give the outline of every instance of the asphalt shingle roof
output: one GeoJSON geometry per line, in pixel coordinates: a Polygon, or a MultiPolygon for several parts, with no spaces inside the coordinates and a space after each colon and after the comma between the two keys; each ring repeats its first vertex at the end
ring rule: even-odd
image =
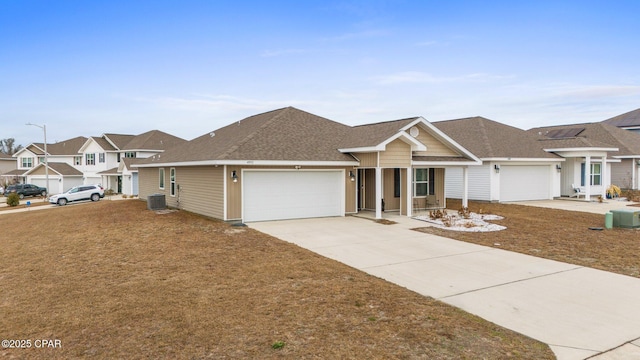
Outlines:
{"type": "Polygon", "coordinates": [[[565,144],[561,147],[606,147],[619,148],[618,152],[612,153],[613,156],[619,156],[640,155],[640,134],[625,130],[606,123],[601,122],[599,123],[592,123],[565,125],[534,128],[527,131],[542,139],[546,148],[556,148],[559,146],[553,144],[565,144]],[[570,128],[582,127],[585,129],[577,135],[579,136],[564,139],[548,140],[545,136],[546,132],[570,128]]]}
{"type": "Polygon", "coordinates": [[[611,118],[603,121],[604,123],[618,127],[623,127],[640,126],[640,108],[635,110],[631,111],[611,118]]]}
{"type": "Polygon", "coordinates": [[[159,162],[164,163],[175,162],[222,160],[259,160],[282,161],[354,161],[353,157],[338,151],[342,143],[341,139],[349,132],[350,127],[292,107],[288,107],[248,117],[196,138],[186,143],[182,146],[175,147],[158,156],[150,158],[145,162],[159,162]]]}
{"type": "Polygon", "coordinates": [[[533,135],[521,129],[507,125],[481,117],[466,118],[435,122],[431,123],[437,128],[443,132],[459,144],[481,159],[486,158],[557,158],[556,155],[546,152],[533,135]]]}

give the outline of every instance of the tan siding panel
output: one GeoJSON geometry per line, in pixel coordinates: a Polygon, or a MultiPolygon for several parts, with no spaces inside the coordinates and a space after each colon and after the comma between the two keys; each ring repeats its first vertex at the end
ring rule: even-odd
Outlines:
{"type": "Polygon", "coordinates": [[[383,187],[384,185],[383,194],[383,198],[385,202],[385,211],[396,211],[400,209],[400,197],[394,197],[394,169],[383,169],[383,187]]]}
{"type": "Polygon", "coordinates": [[[611,163],[611,183],[625,189],[630,188],[633,182],[632,179],[632,174],[633,166],[635,166],[635,159],[622,159],[620,163],[611,163]]]}
{"type": "Polygon", "coordinates": [[[459,154],[452,150],[439,140],[434,137],[425,130],[420,127],[420,132],[416,139],[424,144],[427,148],[427,152],[414,152],[414,155],[419,156],[459,156],[459,154]]]}
{"type": "Polygon", "coordinates": [[[223,219],[222,171],[222,167],[203,166],[201,167],[176,167],[176,189],[179,185],[180,189],[176,191],[176,196],[170,196],[170,168],[165,168],[165,186],[164,190],[159,188],[159,172],[158,168],[139,168],[139,197],[146,200],[149,195],[156,194],[164,194],[168,206],[182,209],[207,216],[220,219],[223,219]]]}
{"type": "Polygon", "coordinates": [[[380,166],[390,168],[388,167],[394,168],[407,167],[411,165],[411,161],[412,155],[410,145],[400,140],[395,140],[386,145],[386,150],[380,153],[380,166]]]}
{"type": "Polygon", "coordinates": [[[365,209],[370,210],[375,210],[375,199],[376,195],[375,184],[375,169],[365,169],[365,209]]]}
{"type": "MultiPolygon", "coordinates": [[[[176,186],[180,186],[173,200],[179,201],[179,208],[192,212],[219,219],[223,219],[223,178],[222,180],[223,167],[203,166],[198,167],[176,167],[176,186]]],[[[165,187],[169,187],[168,183],[165,187]]]]}
{"type": "Polygon", "coordinates": [[[354,154],[360,161],[360,167],[377,167],[378,159],[378,155],[377,151],[372,153],[358,153],[354,154]]]}
{"type": "Polygon", "coordinates": [[[446,207],[445,186],[445,168],[435,168],[435,180],[434,178],[435,186],[435,193],[438,204],[442,207],[446,207]]]}

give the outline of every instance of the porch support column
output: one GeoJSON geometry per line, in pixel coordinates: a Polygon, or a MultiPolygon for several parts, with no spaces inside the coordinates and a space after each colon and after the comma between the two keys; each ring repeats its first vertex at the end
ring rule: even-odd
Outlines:
{"type": "Polygon", "coordinates": [[[590,155],[586,155],[588,156],[585,156],[585,199],[586,201],[590,201],[591,191],[591,159],[590,155]]]}
{"type": "Polygon", "coordinates": [[[408,217],[412,217],[413,200],[412,181],[413,175],[411,166],[406,169],[406,192],[406,206],[407,208],[406,213],[408,217]]]}
{"type": "Polygon", "coordinates": [[[376,195],[376,213],[375,218],[378,219],[382,219],[382,170],[380,167],[376,167],[375,171],[376,195]]]}
{"type": "Polygon", "coordinates": [[[631,189],[638,189],[638,183],[637,179],[638,175],[638,165],[637,161],[639,161],[638,159],[634,158],[631,159],[632,164],[632,168],[631,170],[632,176],[632,180],[631,189]]]}
{"type": "Polygon", "coordinates": [[[603,155],[602,159],[601,172],[601,184],[602,186],[601,195],[603,199],[606,199],[606,190],[609,186],[608,182],[607,169],[606,159],[607,159],[606,155],[603,155]]]}
{"type": "Polygon", "coordinates": [[[462,177],[463,175],[462,183],[463,187],[462,202],[462,206],[464,207],[468,207],[468,166],[463,166],[462,169],[462,177]]]}

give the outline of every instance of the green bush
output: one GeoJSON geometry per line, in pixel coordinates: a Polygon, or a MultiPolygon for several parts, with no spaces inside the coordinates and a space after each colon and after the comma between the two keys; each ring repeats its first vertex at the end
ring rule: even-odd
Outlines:
{"type": "Polygon", "coordinates": [[[6,202],[8,206],[14,207],[19,205],[20,199],[18,194],[16,193],[12,193],[8,195],[6,202]]]}

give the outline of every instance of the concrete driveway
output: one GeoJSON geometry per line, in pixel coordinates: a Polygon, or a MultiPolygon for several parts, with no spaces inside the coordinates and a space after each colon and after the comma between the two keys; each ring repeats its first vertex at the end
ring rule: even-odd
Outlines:
{"type": "Polygon", "coordinates": [[[391,218],[399,224],[383,225],[359,217],[343,217],[251,223],[250,227],[415,291],[460,308],[490,321],[548,344],[560,360],[587,359],[640,359],[640,279],[463,242],[409,230],[429,224],[400,216],[391,218]]]}

